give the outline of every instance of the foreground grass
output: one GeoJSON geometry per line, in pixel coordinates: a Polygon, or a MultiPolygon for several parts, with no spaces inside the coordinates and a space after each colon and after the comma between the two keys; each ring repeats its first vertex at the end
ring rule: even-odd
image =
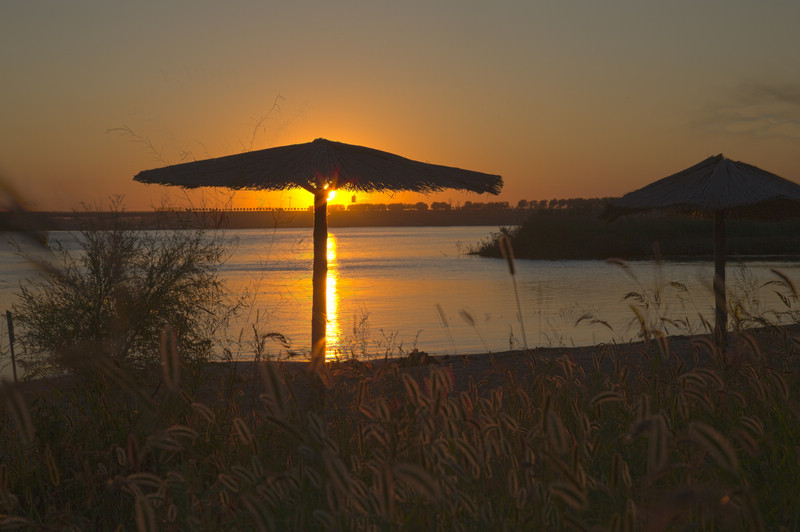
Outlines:
{"type": "Polygon", "coordinates": [[[568,354],[552,358],[523,352],[515,370],[496,366],[491,375],[476,374],[456,382],[453,368],[443,364],[406,369],[392,363],[372,367],[356,363],[331,365],[325,376],[332,386],[324,393],[324,408],[309,401],[309,377],[287,365],[258,363],[183,370],[179,381],[169,366],[162,375],[138,382],[103,365],[94,380],[36,382],[36,389],[4,384],[0,444],[0,524],[5,529],[66,530],[544,530],[730,530],[797,530],[800,526],[800,402],[800,363],[793,341],[787,337],[763,350],[748,337],[741,354],[720,353],[709,342],[697,342],[690,363],[671,352],[668,343],[642,354],[642,365],[630,366],[613,345],[596,351],[593,360],[576,361],[568,354]]]}

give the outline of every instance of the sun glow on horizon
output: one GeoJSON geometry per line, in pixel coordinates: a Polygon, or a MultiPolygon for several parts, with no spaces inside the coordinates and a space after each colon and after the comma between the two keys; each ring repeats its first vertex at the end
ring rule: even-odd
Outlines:
{"type": "MultiPolygon", "coordinates": [[[[225,209],[244,210],[280,209],[291,210],[306,210],[313,207],[314,196],[301,188],[282,191],[257,191],[243,190],[212,198],[209,192],[203,200],[191,201],[186,205],[180,204],[180,206],[205,206],[225,209]]],[[[437,201],[457,206],[467,201],[498,201],[498,197],[460,191],[450,190],[426,194],[404,191],[386,192],[375,192],[353,191],[343,188],[328,191],[328,205],[338,205],[346,208],[353,204],[387,204],[399,202],[413,204],[419,202],[430,204],[437,201]]],[[[219,194],[219,190],[211,190],[219,194]]]]}

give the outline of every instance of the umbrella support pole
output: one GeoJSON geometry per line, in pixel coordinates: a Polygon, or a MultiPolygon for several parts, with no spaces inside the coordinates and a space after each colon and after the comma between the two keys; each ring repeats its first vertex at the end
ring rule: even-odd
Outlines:
{"type": "Polygon", "coordinates": [[[313,246],[314,250],[312,289],[312,315],[311,362],[312,368],[321,368],[325,361],[326,343],[327,303],[326,299],[327,291],[327,203],[328,189],[319,189],[314,192],[314,213],[313,246]]]}
{"type": "Polygon", "coordinates": [[[312,142],[271,148],[217,158],[178,164],[138,173],[133,179],[141,182],[176,185],[191,188],[202,186],[220,186],[238,189],[279,190],[301,188],[314,194],[314,262],[313,271],[311,369],[318,369],[325,361],[327,266],[327,203],[329,193],[339,186],[364,191],[404,190],[422,192],[431,192],[448,188],[483,193],[499,194],[502,184],[501,176],[412,160],[383,151],[318,138],[312,142]]]}
{"type": "Polygon", "coordinates": [[[724,351],[727,344],[727,317],[726,277],[725,273],[726,259],[725,227],[724,210],[716,210],[714,216],[714,256],[715,270],[713,286],[715,298],[715,325],[714,336],[718,347],[724,351]]]}

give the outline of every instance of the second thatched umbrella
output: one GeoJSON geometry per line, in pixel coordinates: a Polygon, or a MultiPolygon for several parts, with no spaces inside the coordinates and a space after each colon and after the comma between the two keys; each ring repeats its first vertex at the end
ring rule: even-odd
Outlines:
{"type": "Polygon", "coordinates": [[[323,364],[325,356],[327,249],[327,207],[328,195],[332,190],[341,189],[356,191],[409,191],[427,193],[447,189],[454,189],[493,194],[498,194],[503,184],[500,176],[411,160],[394,154],[365,147],[318,139],[312,142],[279,147],[170,166],[141,172],[133,178],[138,181],[193,188],[209,186],[256,190],[276,190],[303,188],[314,195],[314,259],[312,297],[312,366],[323,364]]]}
{"type": "Polygon", "coordinates": [[[611,201],[605,216],[612,219],[622,215],[653,210],[669,210],[691,214],[714,215],[714,251],[715,273],[713,286],[715,295],[715,337],[719,345],[725,347],[727,330],[727,307],[725,281],[726,248],[725,243],[725,217],[771,218],[800,215],[800,185],[748,164],[727,159],[720,154],[709,158],[687,169],[654,182],[642,188],[611,201]]]}

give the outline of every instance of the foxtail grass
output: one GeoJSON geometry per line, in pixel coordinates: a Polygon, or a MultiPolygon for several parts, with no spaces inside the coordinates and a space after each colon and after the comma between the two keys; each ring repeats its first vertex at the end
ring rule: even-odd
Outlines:
{"type": "Polygon", "coordinates": [[[504,258],[508,266],[512,281],[515,297],[517,309],[517,314],[520,326],[521,333],[523,341],[523,346],[526,351],[529,349],[528,346],[519,294],[516,281],[515,269],[514,254],[510,238],[504,233],[499,238],[498,243],[502,257],[504,258]]]}
{"type": "MultiPolygon", "coordinates": [[[[205,370],[196,391],[186,387],[193,378],[176,378],[168,334],[163,353],[164,373],[147,383],[98,365],[95,381],[44,381],[3,385],[0,490],[3,526],[24,528],[173,530],[238,529],[269,530],[302,529],[463,529],[634,530],[654,528],[793,530],[800,521],[798,502],[800,417],[795,390],[800,389],[800,360],[793,342],[781,340],[778,329],[741,340],[741,360],[708,354],[714,342],[691,344],[696,362],[682,362],[668,338],[655,356],[665,361],[657,370],[645,363],[633,367],[618,346],[607,346],[595,360],[541,356],[500,372],[502,380],[494,386],[479,373],[467,379],[448,365],[402,368],[389,361],[373,368],[329,369],[331,385],[322,411],[304,404],[304,384],[290,363],[262,360],[242,364],[231,386],[219,386],[226,374],[205,370]]],[[[187,366],[180,375],[198,370],[187,366]]]]}

